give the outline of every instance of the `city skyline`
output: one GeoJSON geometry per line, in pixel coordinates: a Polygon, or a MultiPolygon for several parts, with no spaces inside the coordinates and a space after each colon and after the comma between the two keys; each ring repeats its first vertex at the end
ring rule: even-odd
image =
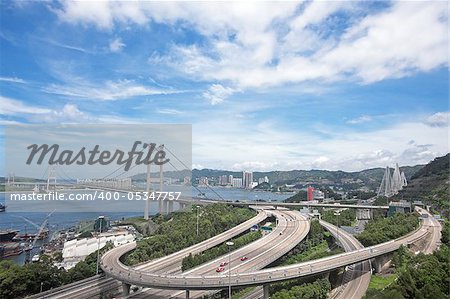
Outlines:
{"type": "Polygon", "coordinates": [[[1,125],[24,123],[190,123],[193,127],[193,168],[204,168],[259,171],[301,169],[319,169],[353,171],[395,164],[406,165],[424,164],[448,152],[448,27],[447,6],[445,2],[294,2],[257,4],[227,3],[218,4],[200,3],[77,2],[67,1],[35,2],[1,2],[1,25],[0,120],[1,125]]]}

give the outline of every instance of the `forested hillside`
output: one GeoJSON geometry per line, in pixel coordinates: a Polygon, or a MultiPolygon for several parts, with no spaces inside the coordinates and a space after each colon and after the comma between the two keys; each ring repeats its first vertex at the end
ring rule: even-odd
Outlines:
{"type": "Polygon", "coordinates": [[[436,210],[448,218],[450,217],[450,205],[449,201],[450,195],[449,185],[450,181],[450,153],[444,156],[436,158],[412,175],[411,179],[408,183],[408,186],[396,196],[399,199],[405,199],[411,201],[420,200],[432,206],[436,210]]]}

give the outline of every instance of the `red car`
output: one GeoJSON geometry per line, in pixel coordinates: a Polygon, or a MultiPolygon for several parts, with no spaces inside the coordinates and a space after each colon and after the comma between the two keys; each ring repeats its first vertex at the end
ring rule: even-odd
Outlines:
{"type": "Polygon", "coordinates": [[[249,258],[245,256],[243,257],[241,257],[240,260],[243,261],[247,260],[249,258]]]}
{"type": "Polygon", "coordinates": [[[227,263],[229,262],[221,262],[220,267],[224,267],[229,264],[227,263]]]}
{"type": "Polygon", "coordinates": [[[220,267],[216,269],[216,273],[217,271],[218,273],[223,271],[226,269],[224,267],[220,267]]]}

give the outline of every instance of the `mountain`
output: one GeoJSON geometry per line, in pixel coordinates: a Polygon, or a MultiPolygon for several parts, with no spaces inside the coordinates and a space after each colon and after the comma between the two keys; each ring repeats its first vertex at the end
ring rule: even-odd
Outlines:
{"type": "MultiPolygon", "coordinates": [[[[256,181],[260,178],[268,177],[271,184],[280,186],[286,184],[290,185],[307,186],[305,185],[336,186],[341,187],[345,190],[350,190],[357,189],[361,187],[365,187],[376,191],[381,182],[384,172],[384,168],[375,168],[354,172],[335,171],[321,170],[300,170],[280,171],[258,172],[253,172],[253,177],[256,181]]],[[[191,177],[194,184],[198,183],[200,177],[208,177],[211,183],[218,182],[218,177],[222,175],[233,175],[233,177],[242,178],[242,172],[229,171],[225,170],[205,169],[193,169],[191,173],[189,170],[175,171],[170,171],[164,172],[165,177],[169,177],[182,180],[186,176],[191,177]]],[[[405,172],[406,179],[410,179],[413,174],[423,167],[423,165],[417,165],[415,166],[405,166],[400,169],[405,172]]],[[[146,174],[142,173],[132,177],[133,180],[137,180],[144,181],[146,178],[146,174]]],[[[154,173],[153,177],[158,176],[154,173]]]]}
{"type": "Polygon", "coordinates": [[[436,210],[448,218],[450,217],[450,189],[449,191],[450,183],[450,154],[437,158],[432,161],[413,174],[406,188],[399,192],[399,193],[396,197],[400,199],[405,199],[411,201],[420,200],[432,206],[436,210]]]}

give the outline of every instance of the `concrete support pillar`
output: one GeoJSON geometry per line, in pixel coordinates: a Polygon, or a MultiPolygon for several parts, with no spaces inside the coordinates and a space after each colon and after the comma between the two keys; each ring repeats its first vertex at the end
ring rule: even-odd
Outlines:
{"type": "Polygon", "coordinates": [[[169,201],[168,202],[168,212],[171,213],[173,212],[173,201],[171,200],[169,201]]]}
{"type": "Polygon", "coordinates": [[[188,290],[186,290],[186,299],[189,299],[190,297],[190,291],[188,290]]]}
{"type": "Polygon", "coordinates": [[[163,202],[160,198],[158,201],[158,210],[159,214],[163,214],[163,202]]]}
{"type": "MultiPolygon", "coordinates": [[[[148,195],[149,196],[151,189],[151,177],[150,164],[148,164],[147,167],[147,172],[146,187],[146,191],[148,195]]],[[[148,202],[151,200],[147,199],[145,202],[144,213],[144,219],[147,220],[149,219],[149,207],[150,203],[148,202]]]]}
{"type": "Polygon", "coordinates": [[[269,286],[271,285],[267,284],[264,284],[263,287],[263,299],[269,299],[269,286]]]}
{"type": "Polygon", "coordinates": [[[122,296],[125,297],[129,295],[130,291],[130,289],[131,285],[127,283],[123,282],[122,283],[122,296]]]}
{"type": "Polygon", "coordinates": [[[375,258],[372,262],[372,267],[374,268],[374,272],[376,273],[380,273],[382,267],[380,258],[375,258]]]}
{"type": "Polygon", "coordinates": [[[374,269],[375,273],[379,273],[384,269],[388,268],[390,266],[391,260],[392,255],[388,254],[384,254],[386,255],[379,256],[372,260],[372,266],[374,269]]]}

